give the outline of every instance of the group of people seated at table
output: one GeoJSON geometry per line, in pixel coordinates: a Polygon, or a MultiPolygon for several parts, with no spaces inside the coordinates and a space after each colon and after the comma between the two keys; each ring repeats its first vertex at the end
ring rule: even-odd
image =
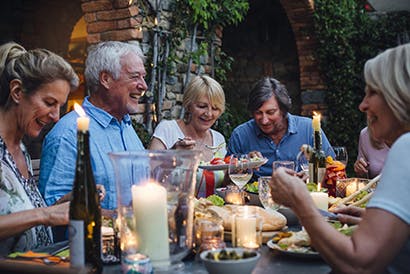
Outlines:
{"type": "MultiPolygon", "coordinates": [[[[360,144],[378,150],[382,146],[383,153],[389,153],[380,183],[367,209],[346,208],[338,209],[340,219],[346,222],[361,222],[351,238],[343,236],[329,226],[317,211],[303,181],[293,171],[280,168],[272,174],[272,162],[278,160],[295,160],[303,143],[313,145],[312,119],[291,114],[291,99],[284,85],[274,78],[265,77],[258,81],[249,93],[248,106],[252,119],[234,129],[226,147],[225,136],[211,128],[225,109],[225,96],[221,85],[209,76],[194,76],[186,88],[183,96],[184,118],[170,121],[162,120],[155,130],[148,149],[197,149],[203,152],[202,161],[209,161],[217,155],[223,156],[237,153],[268,157],[268,162],[255,172],[260,176],[272,176],[271,187],[274,200],[293,209],[311,237],[314,246],[335,270],[348,273],[360,270],[372,273],[380,272],[389,267],[404,273],[410,270],[404,259],[409,257],[410,251],[408,239],[410,215],[408,198],[410,190],[406,177],[410,162],[405,161],[410,141],[410,43],[384,52],[366,63],[364,72],[366,82],[365,97],[358,108],[367,114],[369,138],[362,132],[360,144]]],[[[7,43],[0,48],[0,256],[11,252],[28,250],[53,243],[52,226],[68,224],[68,208],[75,170],[76,154],[76,113],[69,112],[60,119],[60,107],[65,103],[70,92],[78,87],[78,78],[69,64],[62,57],[43,49],[27,50],[15,43],[7,43]],[[46,137],[43,144],[39,185],[33,179],[30,157],[22,142],[23,136],[37,137],[45,125],[56,123],[46,137]]],[[[132,126],[130,114],[136,111],[139,99],[147,89],[145,79],[144,56],[139,46],[133,43],[108,41],[90,47],[85,64],[85,79],[90,95],[85,98],[82,105],[90,120],[90,148],[93,172],[96,182],[105,193],[100,206],[110,214],[116,207],[116,194],[113,170],[107,152],[144,150],[143,146],[132,126]]],[[[197,192],[198,196],[207,196],[224,181],[224,172],[198,173],[197,192]]],[[[355,165],[356,173],[369,177],[374,176],[373,152],[366,154],[363,149],[355,165]]],[[[323,149],[333,156],[330,143],[322,130],[323,149]]]]}

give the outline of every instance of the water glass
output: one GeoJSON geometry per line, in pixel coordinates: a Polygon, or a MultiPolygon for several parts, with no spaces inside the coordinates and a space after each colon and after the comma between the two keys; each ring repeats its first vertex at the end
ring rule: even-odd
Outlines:
{"type": "Polygon", "coordinates": [[[284,161],[280,160],[278,161],[274,161],[272,167],[274,172],[277,168],[282,167],[289,169],[294,170],[295,170],[295,162],[291,161],[284,161]]]}
{"type": "Polygon", "coordinates": [[[271,180],[271,176],[263,176],[258,179],[259,198],[264,208],[269,211],[274,211],[278,209],[280,205],[274,202],[272,198],[271,191],[269,184],[270,180],[271,180]]]}

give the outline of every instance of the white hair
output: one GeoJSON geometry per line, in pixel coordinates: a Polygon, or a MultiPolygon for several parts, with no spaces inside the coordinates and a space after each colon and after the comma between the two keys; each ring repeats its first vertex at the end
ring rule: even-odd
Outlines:
{"type": "Polygon", "coordinates": [[[100,85],[99,78],[100,73],[104,71],[110,73],[114,79],[118,79],[120,77],[121,67],[121,58],[131,53],[136,54],[144,62],[145,58],[138,42],[105,41],[97,44],[90,47],[86,61],[84,74],[86,83],[91,93],[97,91],[100,85]]]}
{"type": "Polygon", "coordinates": [[[366,62],[364,69],[364,75],[366,83],[369,87],[383,95],[388,105],[397,119],[406,126],[410,125],[410,43],[408,43],[387,50],[366,62]]]}

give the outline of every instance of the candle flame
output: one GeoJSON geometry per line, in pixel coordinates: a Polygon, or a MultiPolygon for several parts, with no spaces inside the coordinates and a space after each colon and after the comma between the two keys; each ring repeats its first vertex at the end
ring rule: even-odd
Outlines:
{"type": "Polygon", "coordinates": [[[319,112],[313,111],[313,117],[318,117],[319,121],[321,117],[321,114],[319,112]]]}
{"type": "Polygon", "coordinates": [[[74,104],[74,109],[80,117],[86,117],[86,114],[83,108],[77,103],[74,104]]]}
{"type": "Polygon", "coordinates": [[[154,23],[156,27],[158,24],[158,19],[156,18],[154,18],[154,23]]]}

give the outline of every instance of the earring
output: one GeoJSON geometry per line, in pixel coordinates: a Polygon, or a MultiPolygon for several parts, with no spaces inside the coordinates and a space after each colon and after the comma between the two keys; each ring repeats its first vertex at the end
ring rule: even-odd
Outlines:
{"type": "Polygon", "coordinates": [[[191,122],[192,118],[192,113],[190,112],[185,112],[184,115],[183,120],[185,124],[187,124],[191,122]]]}

